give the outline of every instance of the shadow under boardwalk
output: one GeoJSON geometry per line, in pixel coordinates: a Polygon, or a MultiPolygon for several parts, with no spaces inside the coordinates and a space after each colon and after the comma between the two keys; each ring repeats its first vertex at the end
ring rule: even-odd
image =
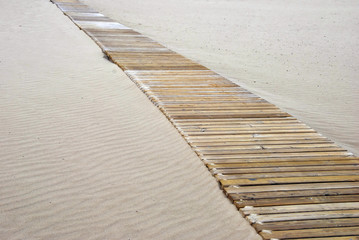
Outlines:
{"type": "Polygon", "coordinates": [[[76,0],[52,0],[73,22],[96,42],[107,56],[127,74],[172,123],[205,164],[219,183],[224,192],[233,202],[264,239],[358,239],[359,230],[359,160],[355,156],[272,104],[244,89],[207,68],[184,57],[133,30],[110,19],[76,0]]]}

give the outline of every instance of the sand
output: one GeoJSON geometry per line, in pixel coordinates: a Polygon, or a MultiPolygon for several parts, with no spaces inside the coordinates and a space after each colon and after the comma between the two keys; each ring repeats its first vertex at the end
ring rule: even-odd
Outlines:
{"type": "Polygon", "coordinates": [[[359,155],[359,113],[358,109],[359,101],[359,30],[359,6],[355,0],[306,0],[300,1],[272,0],[239,0],[154,0],[150,1],[106,0],[85,0],[83,1],[108,16],[152,38],[170,48],[218,72],[285,110],[344,147],[359,155]]]}
{"type": "Polygon", "coordinates": [[[194,153],[164,116],[124,74],[118,67],[106,60],[97,45],[64,16],[56,6],[44,0],[1,1],[0,32],[1,40],[0,81],[0,239],[259,239],[259,237],[219,189],[217,183],[194,153]]]}

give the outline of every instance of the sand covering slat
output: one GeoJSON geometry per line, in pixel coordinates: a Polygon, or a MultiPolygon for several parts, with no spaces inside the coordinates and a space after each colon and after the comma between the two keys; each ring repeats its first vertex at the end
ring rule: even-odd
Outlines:
{"type": "Polygon", "coordinates": [[[96,42],[111,61],[118,65],[165,115],[206,165],[227,195],[264,239],[339,238],[345,239],[359,235],[359,185],[358,169],[359,159],[353,155],[282,110],[203,66],[172,51],[158,43],[123,25],[108,18],[76,0],[52,0],[73,22],[96,42]]]}

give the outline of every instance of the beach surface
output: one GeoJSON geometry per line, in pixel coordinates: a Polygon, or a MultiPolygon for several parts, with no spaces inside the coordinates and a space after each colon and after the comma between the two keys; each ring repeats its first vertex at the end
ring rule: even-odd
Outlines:
{"type": "MultiPolygon", "coordinates": [[[[261,239],[219,189],[216,181],[183,139],[164,116],[120,69],[106,59],[98,46],[47,0],[15,0],[0,2],[3,12],[0,17],[0,110],[0,239],[261,239]]],[[[89,6],[159,42],[169,48],[206,66],[282,108],[347,149],[359,155],[359,113],[358,109],[359,99],[359,31],[359,7],[354,0],[283,1],[183,0],[126,1],[122,0],[82,0],[89,6]]]]}
{"type": "Polygon", "coordinates": [[[56,6],[45,0],[1,1],[0,32],[1,38],[0,83],[0,239],[261,239],[220,190],[214,178],[166,118],[128,78],[117,66],[108,61],[95,43],[72,23],[56,6]]]}
{"type": "Polygon", "coordinates": [[[84,0],[83,2],[110,17],[148,36],[169,48],[215,71],[282,108],[338,144],[358,155],[359,151],[359,80],[359,30],[359,6],[355,0],[339,0],[295,1],[275,0],[271,1],[261,0],[242,0],[238,1],[228,0],[155,0],[151,1],[103,0],[84,0]]]}

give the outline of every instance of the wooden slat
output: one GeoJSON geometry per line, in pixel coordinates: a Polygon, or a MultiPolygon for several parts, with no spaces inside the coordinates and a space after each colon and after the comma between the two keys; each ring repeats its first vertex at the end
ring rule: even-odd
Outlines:
{"type": "Polygon", "coordinates": [[[272,214],[259,215],[255,214],[250,214],[247,218],[253,223],[264,223],[271,222],[286,221],[309,220],[319,219],[352,218],[358,218],[359,216],[359,210],[357,209],[352,209],[348,210],[341,210],[327,211],[305,212],[294,212],[290,213],[272,214]]]}
{"type": "Polygon", "coordinates": [[[284,206],[266,207],[259,207],[257,208],[249,207],[241,209],[245,215],[254,214],[268,214],[289,213],[308,212],[319,211],[334,210],[359,209],[359,202],[354,202],[352,203],[345,203],[323,204],[319,204],[297,205],[284,206]]]}
{"type": "Polygon", "coordinates": [[[347,194],[349,195],[340,195],[326,196],[328,195],[320,196],[316,196],[294,197],[270,198],[256,199],[250,200],[244,199],[233,202],[239,208],[247,206],[259,206],[257,207],[266,206],[290,205],[307,204],[318,204],[327,203],[350,202],[355,202],[359,201],[359,194],[353,195],[347,194]]]}
{"type": "Polygon", "coordinates": [[[269,195],[271,193],[269,192],[284,191],[309,190],[330,189],[351,188],[355,188],[359,187],[359,182],[339,182],[335,183],[315,183],[293,184],[270,185],[252,186],[234,186],[224,187],[225,190],[228,194],[241,193],[268,192],[269,195]]]}
{"type": "Polygon", "coordinates": [[[354,176],[349,175],[347,176],[317,176],[311,177],[313,176],[305,177],[294,177],[272,178],[259,178],[253,179],[255,178],[243,179],[220,179],[220,181],[223,186],[240,185],[242,186],[247,185],[259,185],[276,184],[291,183],[322,182],[354,182],[359,181],[359,176],[354,175],[354,176]]]}
{"type": "MultiPolygon", "coordinates": [[[[342,152],[346,153],[346,151],[339,147],[334,146],[324,147],[317,147],[297,148],[293,147],[271,148],[266,148],[258,146],[260,147],[253,149],[254,148],[246,149],[235,149],[211,150],[213,149],[207,150],[198,150],[198,154],[199,153],[207,158],[205,159],[225,159],[221,157],[224,155],[229,156],[226,159],[235,157],[236,158],[240,155],[249,154],[253,155],[254,154],[258,154],[281,153],[292,153],[321,152],[325,153],[332,152],[342,152]]],[[[332,153],[329,154],[332,155],[332,153]]],[[[326,155],[328,154],[323,154],[326,155]]]]}
{"type": "Polygon", "coordinates": [[[273,198],[277,199],[282,198],[305,197],[309,197],[332,196],[338,196],[346,195],[359,194],[359,188],[338,188],[340,189],[334,188],[335,189],[325,188],[327,189],[305,190],[280,191],[268,192],[264,192],[242,193],[233,193],[229,194],[230,198],[235,201],[244,200],[254,200],[263,201],[263,199],[269,199],[273,198]]]}
{"type": "MultiPolygon", "coordinates": [[[[306,166],[296,167],[298,166],[292,167],[279,167],[281,168],[276,167],[262,168],[264,167],[256,168],[215,168],[211,169],[212,174],[214,175],[223,174],[229,175],[234,174],[238,174],[245,175],[243,174],[270,173],[292,172],[302,172],[302,173],[315,171],[315,172],[319,173],[323,171],[328,171],[328,167],[324,165],[325,166],[306,166]]],[[[336,165],[330,167],[330,171],[336,171],[349,170],[351,171],[359,169],[359,165],[336,165]]]]}
{"type": "Polygon", "coordinates": [[[272,104],[203,66],[169,49],[157,42],[99,13],[77,0],[51,0],[81,29],[93,39],[111,61],[118,65],[129,77],[172,123],[216,178],[224,192],[250,221],[264,239],[296,239],[317,240],[326,239],[341,240],[358,239],[359,231],[359,159],[289,114],[272,104]]]}
{"type": "Polygon", "coordinates": [[[355,226],[357,227],[352,227],[330,228],[323,228],[303,229],[299,230],[279,231],[270,231],[272,232],[263,231],[259,234],[265,239],[287,239],[311,237],[327,237],[348,236],[355,236],[359,235],[359,227],[355,226]]]}
{"type": "Polygon", "coordinates": [[[302,172],[301,171],[293,172],[282,172],[268,173],[246,174],[217,174],[215,177],[219,180],[243,179],[254,179],[273,178],[277,178],[298,177],[308,177],[329,176],[342,176],[355,175],[359,175],[359,170],[355,171],[351,169],[349,170],[325,171],[313,172],[306,171],[302,172]]]}
{"type": "Polygon", "coordinates": [[[254,148],[259,150],[262,149],[292,149],[313,148],[333,147],[337,147],[335,144],[326,142],[321,143],[321,142],[317,143],[313,142],[309,144],[307,143],[302,143],[298,142],[300,143],[288,144],[284,144],[284,143],[276,145],[277,144],[258,144],[233,146],[229,145],[219,146],[204,146],[198,147],[198,151],[202,152],[206,151],[221,150],[227,150],[246,149],[254,149],[254,148]]]}
{"type": "Polygon", "coordinates": [[[266,223],[256,223],[253,225],[256,229],[257,231],[268,230],[272,231],[277,230],[285,230],[300,229],[323,228],[329,228],[346,227],[359,226],[359,218],[342,218],[338,219],[332,218],[334,219],[322,219],[295,221],[282,221],[266,223]]]}
{"type": "Polygon", "coordinates": [[[352,236],[338,237],[326,237],[310,238],[297,238],[291,240],[359,240],[359,236],[355,236],[351,235],[352,236]]]}
{"type": "Polygon", "coordinates": [[[206,162],[209,169],[218,168],[262,168],[275,167],[279,168],[284,167],[296,167],[317,166],[324,165],[328,167],[339,165],[356,165],[357,160],[341,160],[341,158],[338,160],[312,160],[305,161],[306,159],[295,161],[299,158],[294,158],[292,162],[290,158],[285,158],[289,161],[277,161],[281,158],[274,158],[270,159],[265,155],[261,158],[252,158],[254,159],[247,158],[241,159],[235,160],[237,159],[229,160],[228,162],[212,160],[213,161],[203,160],[206,162]],[[265,160],[268,159],[268,161],[265,160]]]}

